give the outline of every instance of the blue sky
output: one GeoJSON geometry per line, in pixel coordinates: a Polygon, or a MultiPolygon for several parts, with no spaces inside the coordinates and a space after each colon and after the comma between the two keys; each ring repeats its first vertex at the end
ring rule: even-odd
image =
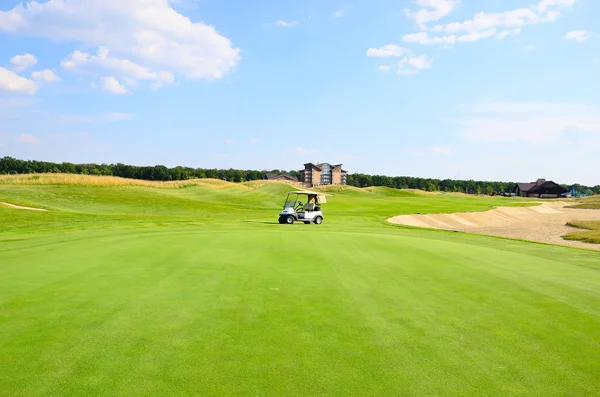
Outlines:
{"type": "Polygon", "coordinates": [[[122,162],[131,164],[258,169],[300,169],[305,161],[343,163],[350,172],[466,179],[527,181],[542,177],[566,183],[600,184],[600,2],[593,0],[391,0],[347,1],[119,0],[58,0],[23,3],[11,0],[0,0],[0,154],[27,159],[80,162],[122,162]]]}

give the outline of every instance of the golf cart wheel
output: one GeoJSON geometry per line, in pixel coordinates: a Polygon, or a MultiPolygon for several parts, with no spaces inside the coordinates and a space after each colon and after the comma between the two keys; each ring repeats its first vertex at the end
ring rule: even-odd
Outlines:
{"type": "Polygon", "coordinates": [[[316,225],[317,224],[321,224],[323,222],[323,218],[321,216],[317,216],[314,221],[316,225]]]}
{"type": "Polygon", "coordinates": [[[288,216],[287,218],[286,216],[285,222],[288,224],[293,224],[295,220],[293,216],[288,216]]]}
{"type": "Polygon", "coordinates": [[[283,217],[279,217],[278,219],[278,223],[280,224],[284,224],[285,222],[284,218],[283,217]]]}

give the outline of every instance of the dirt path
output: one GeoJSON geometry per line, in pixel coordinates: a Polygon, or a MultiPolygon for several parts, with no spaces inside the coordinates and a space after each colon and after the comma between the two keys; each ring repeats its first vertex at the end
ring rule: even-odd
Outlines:
{"type": "Polygon", "coordinates": [[[600,221],[600,210],[592,210],[564,208],[570,203],[562,202],[545,202],[538,206],[530,207],[501,207],[483,212],[456,213],[452,214],[404,215],[392,217],[387,221],[397,224],[427,228],[431,228],[497,236],[535,241],[567,246],[600,250],[600,244],[593,244],[576,241],[563,240],[561,236],[578,229],[565,225],[570,221],[585,221],[589,220],[600,221]]]}
{"type": "Polygon", "coordinates": [[[16,209],[28,210],[37,211],[41,211],[46,212],[47,210],[45,209],[29,207],[21,206],[8,203],[4,202],[0,202],[0,206],[3,206],[16,209]]]}

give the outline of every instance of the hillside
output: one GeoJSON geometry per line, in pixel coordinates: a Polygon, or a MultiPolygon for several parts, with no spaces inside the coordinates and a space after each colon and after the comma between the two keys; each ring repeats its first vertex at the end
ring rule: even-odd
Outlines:
{"type": "Polygon", "coordinates": [[[591,209],[600,209],[600,195],[595,195],[597,196],[593,196],[582,199],[578,203],[571,206],[572,208],[591,209]]]}
{"type": "MultiPolygon", "coordinates": [[[[61,174],[0,176],[0,201],[50,210],[45,214],[17,213],[3,209],[6,222],[0,223],[0,230],[18,230],[22,228],[42,228],[74,225],[80,227],[88,224],[94,227],[105,224],[115,227],[121,224],[142,223],[146,221],[168,223],[202,223],[213,222],[222,223],[247,221],[276,220],[287,193],[296,189],[283,183],[264,181],[237,183],[206,179],[172,182],[142,181],[114,177],[61,174]],[[43,223],[33,222],[33,219],[45,219],[43,223]]],[[[344,222],[349,226],[356,222],[383,222],[391,215],[418,212],[453,212],[463,210],[486,210],[498,205],[523,205],[522,201],[509,199],[450,194],[434,194],[410,190],[406,191],[382,187],[360,189],[347,186],[332,186],[315,189],[333,194],[324,208],[326,216],[334,219],[342,217],[344,222]]]]}

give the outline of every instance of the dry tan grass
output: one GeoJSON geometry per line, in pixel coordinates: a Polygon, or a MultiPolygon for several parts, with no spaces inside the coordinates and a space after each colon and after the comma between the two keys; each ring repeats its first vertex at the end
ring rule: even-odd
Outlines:
{"type": "Polygon", "coordinates": [[[246,187],[252,189],[256,189],[266,185],[273,184],[287,184],[287,185],[296,187],[299,185],[296,183],[279,181],[269,180],[254,180],[256,181],[251,181],[245,182],[238,184],[238,185],[246,187]]]}
{"type": "MultiPolygon", "coordinates": [[[[347,185],[326,185],[322,186],[316,186],[309,189],[315,191],[320,192],[336,192],[352,190],[363,190],[360,188],[347,185]]],[[[367,189],[369,188],[365,188],[363,189],[367,189]]]]}
{"type": "MultiPolygon", "coordinates": [[[[437,194],[442,194],[446,192],[438,192],[440,191],[433,192],[422,190],[417,189],[413,189],[405,188],[407,189],[402,189],[403,191],[410,192],[418,194],[428,195],[437,194]]],[[[463,193],[459,193],[457,194],[461,194],[463,193]]]]}
{"type": "Polygon", "coordinates": [[[570,233],[564,236],[565,239],[570,240],[582,241],[587,243],[591,243],[600,244],[600,221],[577,221],[575,222],[568,222],[567,225],[573,227],[583,229],[579,231],[570,233]]]}
{"type": "Polygon", "coordinates": [[[0,176],[0,184],[39,185],[59,184],[76,185],[107,186],[139,186],[157,188],[180,188],[190,186],[202,186],[216,188],[221,188],[240,187],[240,184],[214,179],[194,179],[182,181],[169,181],[165,182],[159,181],[149,181],[132,179],[109,176],[99,176],[72,174],[51,174],[33,174],[11,175],[4,175],[0,176]]]}
{"type": "Polygon", "coordinates": [[[589,209],[600,209],[600,195],[595,195],[597,196],[593,196],[579,200],[573,204],[572,208],[589,209]]]}

